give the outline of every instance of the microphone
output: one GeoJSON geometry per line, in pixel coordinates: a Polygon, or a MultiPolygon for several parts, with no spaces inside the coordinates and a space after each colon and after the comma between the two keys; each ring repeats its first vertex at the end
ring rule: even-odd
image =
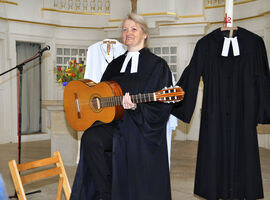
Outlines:
{"type": "Polygon", "coordinates": [[[50,50],[50,46],[48,44],[47,46],[39,50],[38,53],[41,54],[45,51],[50,50]]]}

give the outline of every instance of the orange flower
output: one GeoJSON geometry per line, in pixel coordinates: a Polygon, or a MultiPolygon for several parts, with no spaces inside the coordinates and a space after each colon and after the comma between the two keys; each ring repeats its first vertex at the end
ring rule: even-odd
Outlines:
{"type": "Polygon", "coordinates": [[[69,66],[58,66],[54,68],[54,72],[56,73],[57,77],[57,82],[60,83],[66,83],[74,80],[78,80],[83,79],[85,68],[85,64],[80,63],[76,63],[79,61],[75,60],[71,60],[66,64],[69,66]]]}

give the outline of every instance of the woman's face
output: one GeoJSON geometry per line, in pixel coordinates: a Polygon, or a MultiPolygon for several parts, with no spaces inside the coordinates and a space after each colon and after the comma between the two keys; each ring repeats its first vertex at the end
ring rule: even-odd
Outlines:
{"type": "Polygon", "coordinates": [[[147,35],[144,33],[139,24],[136,23],[132,20],[129,19],[124,22],[122,32],[122,39],[124,44],[128,47],[128,51],[138,51],[144,47],[144,40],[146,39],[147,35]]]}

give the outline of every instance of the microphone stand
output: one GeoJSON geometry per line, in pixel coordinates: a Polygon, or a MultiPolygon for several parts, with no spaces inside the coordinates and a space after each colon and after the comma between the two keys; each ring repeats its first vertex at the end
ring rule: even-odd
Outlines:
{"type": "MultiPolygon", "coordinates": [[[[43,53],[43,51],[39,50],[35,55],[19,64],[16,66],[0,74],[0,76],[1,76],[15,69],[19,70],[18,71],[18,162],[20,165],[21,161],[21,124],[22,120],[21,113],[21,106],[22,88],[22,80],[23,66],[27,63],[37,58],[41,58],[43,53]]],[[[31,192],[25,194],[27,195],[36,193],[40,193],[42,191],[40,190],[39,190],[31,192]]],[[[15,198],[19,199],[18,198],[16,191],[15,190],[15,194],[13,196],[9,196],[9,199],[15,198]]]]}

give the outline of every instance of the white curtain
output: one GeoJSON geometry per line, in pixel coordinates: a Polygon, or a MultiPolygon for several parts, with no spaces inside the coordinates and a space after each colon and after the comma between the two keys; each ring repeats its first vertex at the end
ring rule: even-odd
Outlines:
{"type": "MultiPolygon", "coordinates": [[[[21,100],[21,134],[27,134],[32,133],[41,132],[41,68],[41,58],[38,58],[29,62],[23,66],[23,71],[21,87],[22,87],[21,100]]],[[[27,59],[31,57],[41,48],[40,44],[24,42],[16,42],[17,60],[17,65],[23,62],[27,59]]]]}

